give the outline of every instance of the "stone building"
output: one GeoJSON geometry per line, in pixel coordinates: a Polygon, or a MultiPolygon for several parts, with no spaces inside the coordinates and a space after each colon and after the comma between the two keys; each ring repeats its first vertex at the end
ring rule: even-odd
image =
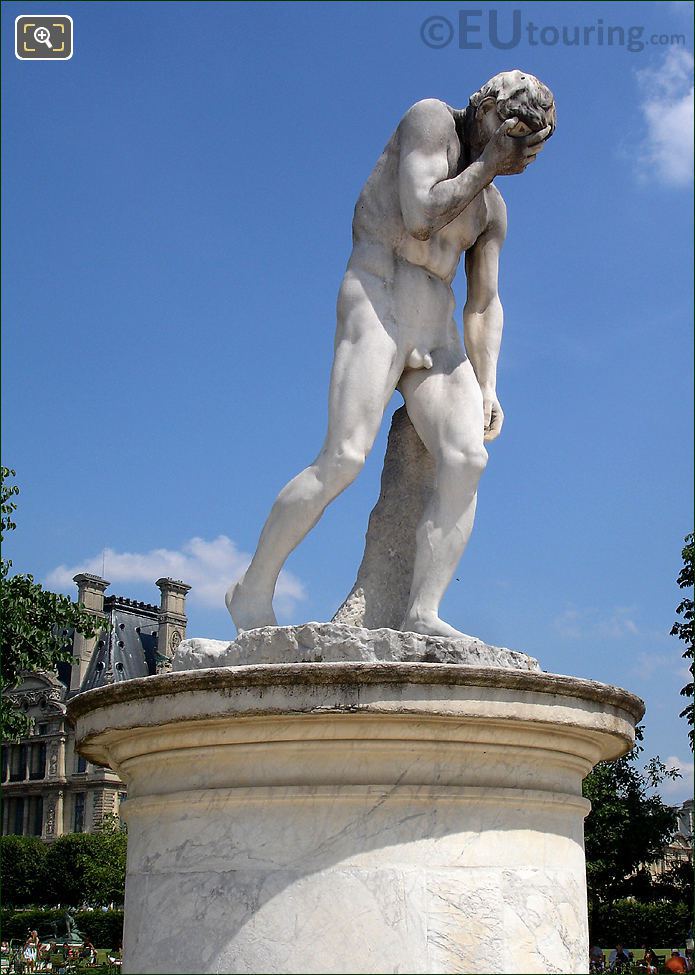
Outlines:
{"type": "Polygon", "coordinates": [[[92,765],[75,752],[74,735],[66,719],[66,704],[71,695],[100,686],[168,670],[170,658],[186,632],[185,598],[190,586],[165,577],[156,581],[162,595],[158,606],[117,596],[104,596],[109,583],[97,576],[83,573],[75,576],[79,601],[94,615],[104,620],[104,628],[91,640],[64,630],[65,641],[72,646],[74,663],[60,664],[57,673],[41,672],[27,674],[20,685],[6,693],[33,719],[30,735],[22,741],[2,747],[2,833],[37,836],[48,841],[68,832],[91,832],[105,815],[117,813],[126,793],[124,784],[110,769],[92,765]]]}
{"type": "Polygon", "coordinates": [[[678,827],[678,832],[683,836],[687,838],[692,842],[695,831],[694,824],[694,800],[688,799],[679,807],[677,807],[678,827]]]}
{"type": "Polygon", "coordinates": [[[693,800],[689,799],[679,806],[672,807],[677,817],[677,823],[676,830],[659,859],[648,865],[649,872],[656,878],[662,877],[679,864],[686,863],[693,860],[693,800]]]}

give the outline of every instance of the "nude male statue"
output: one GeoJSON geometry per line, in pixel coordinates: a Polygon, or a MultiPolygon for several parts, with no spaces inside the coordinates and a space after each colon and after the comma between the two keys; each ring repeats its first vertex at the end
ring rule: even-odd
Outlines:
{"type": "Polygon", "coordinates": [[[327,505],[357,477],[375,440],[386,407],[396,387],[402,393],[411,422],[435,463],[436,487],[417,530],[413,582],[402,630],[453,638],[463,635],[439,617],[439,605],[471,534],[479,481],[488,459],[484,443],[499,436],[504,416],[496,394],[496,370],[504,318],[498,292],[498,260],[506,229],[506,208],[493,178],[524,172],[555,128],[554,98],[549,89],[531,75],[517,70],[496,75],[473,95],[467,108],[459,111],[436,99],[421,100],[408,110],[385,148],[356,203],[353,224],[353,249],[338,297],[335,354],[330,382],[328,433],[317,459],[283,488],[273,506],[246,574],[226,595],[226,604],[239,631],[277,623],[271,605],[277,578],[287,557],[317,522],[327,505]],[[468,293],[463,315],[464,346],[453,318],[454,300],[451,284],[464,251],[468,293]]]}

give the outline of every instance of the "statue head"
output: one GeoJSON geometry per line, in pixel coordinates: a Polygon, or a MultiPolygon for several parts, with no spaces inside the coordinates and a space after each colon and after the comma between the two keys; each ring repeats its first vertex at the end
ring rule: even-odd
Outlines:
{"type": "Polygon", "coordinates": [[[466,111],[466,135],[469,148],[474,155],[478,155],[502,122],[515,116],[520,122],[510,134],[521,136],[550,126],[549,138],[556,128],[556,112],[553,93],[532,74],[516,69],[495,75],[471,96],[466,111]]]}

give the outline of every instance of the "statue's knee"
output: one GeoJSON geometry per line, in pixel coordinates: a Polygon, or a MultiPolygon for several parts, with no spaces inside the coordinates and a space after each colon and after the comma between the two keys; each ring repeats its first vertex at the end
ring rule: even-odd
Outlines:
{"type": "Polygon", "coordinates": [[[329,488],[340,490],[352,483],[361,471],[366,461],[366,451],[353,444],[345,443],[334,450],[326,456],[325,482],[329,488]]]}
{"type": "Polygon", "coordinates": [[[470,455],[469,464],[472,470],[476,471],[478,476],[482,475],[487,465],[488,459],[488,451],[481,445],[471,450],[470,455]]]}
{"type": "Polygon", "coordinates": [[[484,446],[480,444],[463,447],[452,447],[443,451],[442,463],[453,471],[459,476],[472,476],[478,479],[485,469],[488,459],[488,453],[484,446]]]}

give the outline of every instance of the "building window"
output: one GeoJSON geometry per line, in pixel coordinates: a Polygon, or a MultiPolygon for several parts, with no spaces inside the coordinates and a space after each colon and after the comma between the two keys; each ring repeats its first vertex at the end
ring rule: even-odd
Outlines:
{"type": "Polygon", "coordinates": [[[30,759],[29,778],[32,780],[41,779],[45,778],[46,759],[46,745],[43,743],[39,744],[35,744],[30,747],[30,759]]]}
{"type": "Polygon", "coordinates": [[[2,835],[8,835],[11,831],[11,826],[13,819],[13,804],[16,800],[12,798],[8,798],[3,801],[2,806],[2,835]]]}
{"type": "Polygon", "coordinates": [[[24,805],[24,799],[20,797],[13,797],[7,801],[7,810],[8,816],[7,829],[7,833],[17,835],[22,835],[23,831],[24,805]]]}
{"type": "Polygon", "coordinates": [[[6,781],[8,776],[9,770],[9,751],[8,747],[3,745],[1,749],[2,771],[2,782],[6,781]]]}
{"type": "Polygon", "coordinates": [[[48,732],[48,723],[39,723],[37,726],[37,735],[46,735],[48,732]]]}
{"type": "Polygon", "coordinates": [[[32,836],[41,836],[43,827],[43,798],[40,796],[33,796],[28,799],[28,833],[32,836]]]}
{"type": "Polygon", "coordinates": [[[39,796],[28,796],[26,797],[10,797],[3,802],[2,829],[3,835],[24,835],[26,822],[26,835],[35,836],[41,836],[43,829],[43,798],[39,796]]]}
{"type": "Polygon", "coordinates": [[[10,781],[21,781],[25,779],[26,775],[26,745],[16,745],[11,747],[10,752],[10,781]]]}
{"type": "Polygon", "coordinates": [[[76,765],[75,769],[76,773],[82,773],[86,772],[87,768],[87,761],[82,755],[76,755],[76,765]]]}
{"type": "Polygon", "coordinates": [[[84,832],[85,808],[85,793],[76,793],[74,796],[74,806],[73,829],[74,833],[79,833],[84,832]]]}

